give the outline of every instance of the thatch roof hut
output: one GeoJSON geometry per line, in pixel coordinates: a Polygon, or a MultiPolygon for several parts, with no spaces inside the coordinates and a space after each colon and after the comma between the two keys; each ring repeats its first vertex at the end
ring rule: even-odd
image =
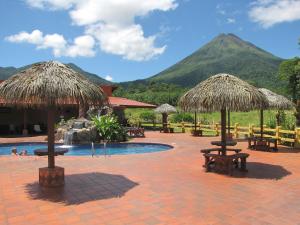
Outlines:
{"type": "MultiPolygon", "coordinates": [[[[0,84],[0,98],[3,98],[8,105],[14,105],[18,107],[42,107],[47,109],[48,113],[48,171],[45,171],[44,175],[47,174],[55,173],[56,170],[60,170],[59,174],[63,173],[59,167],[55,167],[54,150],[54,116],[56,107],[75,103],[83,105],[99,105],[103,104],[106,98],[101,89],[89,81],[84,77],[67,66],[59,62],[50,61],[35,64],[11,77],[0,84]]],[[[40,181],[43,180],[50,183],[49,180],[41,178],[41,167],[40,172],[40,181]]],[[[55,179],[57,174],[52,178],[55,179]]],[[[60,184],[64,181],[61,181],[60,184]]]]}
{"type": "Polygon", "coordinates": [[[158,113],[166,113],[168,114],[177,112],[176,108],[173,106],[166,103],[164,104],[163,104],[157,107],[154,111],[158,113]]]}
{"type": "Polygon", "coordinates": [[[275,93],[267,89],[263,88],[259,88],[259,91],[265,95],[269,103],[269,108],[271,109],[286,110],[291,109],[295,107],[294,103],[289,100],[285,97],[281,95],[275,93]]]}
{"type": "Polygon", "coordinates": [[[248,111],[252,109],[268,108],[268,102],[265,96],[254,87],[246,82],[234,76],[227,74],[217,74],[200,83],[195,87],[190,90],[186,93],[180,98],[179,104],[182,109],[186,111],[196,111],[194,110],[211,112],[214,111],[221,111],[221,122],[222,130],[221,134],[222,138],[222,146],[223,154],[226,155],[226,110],[235,111],[248,111]]]}
{"type": "Polygon", "coordinates": [[[158,107],[154,110],[157,113],[161,113],[162,115],[162,125],[164,132],[168,132],[167,123],[168,125],[168,114],[177,112],[176,108],[175,107],[170,105],[166,103],[164,104],[163,104],[158,107]]]}
{"type": "MultiPolygon", "coordinates": [[[[265,95],[268,101],[269,105],[268,109],[286,110],[291,109],[295,107],[294,103],[289,100],[285,97],[281,95],[275,93],[269,90],[264,88],[260,88],[259,91],[265,95]]],[[[261,133],[261,137],[263,137],[263,127],[264,119],[263,110],[265,109],[261,109],[260,112],[260,121],[261,133]]],[[[277,125],[279,125],[279,118],[277,118],[277,125]]]]}
{"type": "Polygon", "coordinates": [[[31,67],[18,73],[1,83],[0,87],[0,96],[5,99],[5,102],[10,105],[29,107],[39,107],[58,106],[77,103],[77,104],[90,105],[101,105],[105,100],[105,96],[100,88],[89,81],[83,76],[66,65],[59,62],[49,61],[50,62],[45,62],[33,64],[31,67]]]}
{"type": "Polygon", "coordinates": [[[240,79],[232,75],[226,74],[217,74],[200,83],[196,86],[183,95],[180,99],[179,104],[182,109],[186,111],[193,111],[197,108],[197,111],[204,111],[208,112],[219,111],[225,109],[232,111],[248,111],[257,108],[264,108],[268,107],[268,102],[265,96],[261,93],[255,87],[240,79]]]}

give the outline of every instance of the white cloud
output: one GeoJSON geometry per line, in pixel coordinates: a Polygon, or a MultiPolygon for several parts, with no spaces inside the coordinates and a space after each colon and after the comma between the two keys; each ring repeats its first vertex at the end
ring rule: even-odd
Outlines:
{"type": "Polygon", "coordinates": [[[67,50],[65,51],[67,52],[66,55],[73,57],[80,56],[84,56],[91,57],[95,55],[95,51],[93,49],[95,45],[95,39],[88,35],[83,35],[85,36],[82,36],[75,38],[74,43],[73,45],[69,46],[67,50]]]}
{"type": "MultiPolygon", "coordinates": [[[[154,11],[167,11],[175,9],[177,6],[176,0],[121,0],[50,0],[25,0],[29,6],[45,10],[67,10],[74,25],[83,26],[85,30],[85,33],[96,39],[97,43],[93,43],[93,45],[98,44],[101,50],[105,52],[122,56],[125,59],[139,61],[148,60],[158,55],[162,54],[165,50],[166,46],[157,47],[155,43],[157,35],[145,36],[142,25],[136,23],[135,19],[138,17],[144,17],[154,11]]],[[[73,48],[68,52],[71,56],[74,52],[79,52],[73,48]]],[[[88,55],[92,55],[95,53],[90,51],[88,55]]],[[[87,42],[92,43],[86,39],[87,42]]]]}
{"type": "Polygon", "coordinates": [[[231,24],[236,23],[236,20],[233,18],[227,18],[226,20],[228,24],[231,24]]]}
{"type": "Polygon", "coordinates": [[[106,80],[111,81],[114,79],[109,75],[108,74],[105,78],[106,80]]]}
{"type": "Polygon", "coordinates": [[[42,32],[38,30],[34,30],[32,33],[28,33],[24,31],[20,32],[19,34],[13,35],[6,37],[6,40],[12,42],[20,43],[27,42],[33,44],[41,44],[43,41],[43,34],[42,32]]]}
{"type": "Polygon", "coordinates": [[[123,58],[130,60],[141,61],[148,60],[155,56],[163,53],[166,47],[165,46],[158,48],[154,47],[155,36],[152,36],[145,38],[141,25],[135,25],[124,27],[114,25],[110,25],[98,24],[99,25],[91,26],[87,31],[88,34],[92,35],[99,41],[101,49],[105,52],[123,56],[123,58]]]}
{"type": "Polygon", "coordinates": [[[74,43],[72,44],[68,44],[64,37],[59,34],[50,34],[44,35],[40,30],[35,30],[30,33],[24,32],[24,31],[17,34],[6,37],[5,39],[10,42],[21,43],[28,43],[36,45],[37,49],[52,49],[53,54],[57,57],[64,56],[72,57],[83,56],[87,57],[95,55],[94,48],[95,43],[94,39],[90,36],[86,35],[75,38],[74,43]]]}
{"type": "Polygon", "coordinates": [[[73,0],[26,0],[27,4],[32,7],[36,8],[45,9],[50,9],[54,10],[61,9],[68,9],[72,6],[75,1],[73,0]]]}
{"type": "Polygon", "coordinates": [[[251,20],[255,22],[260,24],[263,28],[267,28],[271,27],[276,24],[286,22],[290,22],[295,21],[300,19],[300,1],[298,0],[257,0],[251,4],[252,7],[249,12],[249,16],[251,20]]]}

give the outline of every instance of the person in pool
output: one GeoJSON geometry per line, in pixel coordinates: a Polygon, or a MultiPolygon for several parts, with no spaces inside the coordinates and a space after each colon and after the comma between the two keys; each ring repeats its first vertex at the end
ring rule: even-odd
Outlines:
{"type": "Polygon", "coordinates": [[[12,148],[11,153],[12,156],[17,156],[18,154],[17,150],[14,146],[14,148],[12,148]]]}
{"type": "Polygon", "coordinates": [[[23,156],[27,156],[28,155],[27,150],[24,149],[24,151],[23,149],[19,155],[23,156]]]}

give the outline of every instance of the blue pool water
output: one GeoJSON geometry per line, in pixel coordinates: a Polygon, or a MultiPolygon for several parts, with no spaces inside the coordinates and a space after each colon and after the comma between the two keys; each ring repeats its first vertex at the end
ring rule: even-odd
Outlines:
{"type": "MultiPolygon", "coordinates": [[[[94,147],[95,151],[95,155],[117,155],[136,154],[156,152],[170,150],[173,146],[163,144],[149,143],[113,143],[111,144],[107,144],[105,149],[103,144],[95,144],[94,147]]],[[[13,144],[0,144],[0,155],[11,155],[11,149],[16,147],[19,154],[23,150],[27,150],[28,155],[34,155],[34,150],[39,149],[43,149],[47,148],[47,143],[17,143],[13,144]]],[[[92,155],[92,145],[81,145],[65,146],[56,144],[54,148],[67,148],[69,151],[65,155],[81,156],[86,155],[92,155]]]]}

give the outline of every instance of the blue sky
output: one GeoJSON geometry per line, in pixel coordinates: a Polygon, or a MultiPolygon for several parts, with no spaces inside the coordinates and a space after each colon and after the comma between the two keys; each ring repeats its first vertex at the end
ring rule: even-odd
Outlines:
{"type": "Polygon", "coordinates": [[[0,67],[13,66],[18,67],[40,61],[55,60],[74,63],[85,70],[118,82],[145,78],[154,75],[172,65],[195,51],[220,33],[233,33],[245,40],[249,41],[279,57],[288,58],[299,56],[300,52],[298,42],[300,35],[300,0],[212,0],[206,1],[200,0],[81,0],[0,0],[0,67]]]}

